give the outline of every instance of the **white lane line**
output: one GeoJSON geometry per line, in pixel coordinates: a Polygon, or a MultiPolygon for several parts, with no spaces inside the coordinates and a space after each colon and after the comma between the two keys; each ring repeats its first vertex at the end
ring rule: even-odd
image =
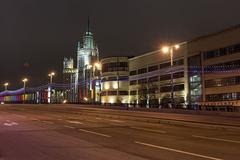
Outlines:
{"type": "Polygon", "coordinates": [[[124,123],[126,121],[118,120],[110,120],[108,121],[119,123],[124,123]]]}
{"type": "Polygon", "coordinates": [[[32,118],[31,119],[31,120],[36,121],[38,121],[40,119],[32,118]]]}
{"type": "Polygon", "coordinates": [[[155,130],[149,129],[138,127],[129,127],[133,129],[146,131],[151,132],[159,133],[164,134],[168,132],[160,130],[155,130]]]}
{"type": "Polygon", "coordinates": [[[75,129],[76,128],[71,126],[65,125],[63,126],[67,128],[75,129]]]}
{"type": "Polygon", "coordinates": [[[161,146],[159,146],[155,145],[142,142],[135,141],[137,142],[134,143],[146,146],[160,149],[165,150],[171,151],[179,153],[193,156],[207,159],[216,160],[223,160],[223,159],[212,157],[199,154],[188,152],[180,150],[169,148],[161,146]]]}
{"type": "Polygon", "coordinates": [[[93,134],[101,136],[110,138],[112,136],[104,134],[96,132],[83,129],[77,129],[80,131],[93,134]]]}
{"type": "Polygon", "coordinates": [[[67,121],[68,123],[77,124],[84,124],[82,122],[76,121],[67,121]]]}
{"type": "Polygon", "coordinates": [[[7,122],[2,125],[7,126],[14,126],[19,124],[15,122],[11,122],[8,120],[7,122]]]}
{"type": "Polygon", "coordinates": [[[212,140],[219,141],[229,142],[232,143],[236,143],[240,144],[240,141],[231,140],[227,139],[217,138],[209,137],[194,135],[191,136],[197,138],[212,140]]]}
{"type": "Polygon", "coordinates": [[[16,117],[22,118],[26,118],[26,116],[20,115],[16,115],[16,117]]]}

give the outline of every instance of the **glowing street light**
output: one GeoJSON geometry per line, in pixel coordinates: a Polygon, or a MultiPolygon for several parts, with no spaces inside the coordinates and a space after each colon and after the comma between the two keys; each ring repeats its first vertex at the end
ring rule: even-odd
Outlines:
{"type": "Polygon", "coordinates": [[[55,76],[55,72],[52,72],[47,75],[50,77],[50,85],[53,81],[53,76],[55,76]]]}
{"type": "Polygon", "coordinates": [[[26,86],[26,82],[28,82],[28,80],[29,79],[25,78],[21,81],[23,82],[23,87],[25,90],[26,86]]]}
{"type": "Polygon", "coordinates": [[[7,88],[9,84],[7,81],[5,84],[4,82],[5,89],[7,92],[7,88]]]}
{"type": "Polygon", "coordinates": [[[98,69],[102,68],[101,67],[101,64],[98,62],[97,62],[93,65],[98,69]]]}
{"type": "Polygon", "coordinates": [[[174,94],[173,79],[173,54],[174,50],[178,50],[180,47],[180,45],[178,44],[175,45],[167,46],[162,47],[161,51],[166,54],[166,53],[170,53],[171,73],[171,83],[170,81],[171,85],[171,104],[173,107],[174,98],[174,94]]]}
{"type": "Polygon", "coordinates": [[[25,98],[26,90],[26,82],[28,82],[28,80],[29,79],[26,78],[22,79],[24,91],[23,99],[23,103],[25,103],[25,99],[27,98],[25,98]]]}

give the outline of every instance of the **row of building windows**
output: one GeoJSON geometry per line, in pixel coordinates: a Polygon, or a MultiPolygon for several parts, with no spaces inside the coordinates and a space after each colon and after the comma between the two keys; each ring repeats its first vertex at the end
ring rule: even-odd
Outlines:
{"type": "Polygon", "coordinates": [[[111,81],[118,81],[116,80],[123,81],[128,81],[129,79],[129,77],[127,76],[121,76],[117,77],[116,76],[112,77],[104,78],[103,77],[102,82],[111,81]]]}
{"type": "Polygon", "coordinates": [[[228,86],[235,85],[239,85],[240,83],[240,76],[236,76],[234,77],[230,77],[218,79],[206,80],[205,82],[205,86],[206,88],[217,87],[228,86]]]}
{"type": "Polygon", "coordinates": [[[240,44],[236,44],[236,45],[229,46],[224,48],[220,48],[215,50],[208,51],[203,53],[205,61],[207,59],[209,59],[222,56],[228,55],[236,53],[239,53],[240,51],[240,44]]]}
{"type": "Polygon", "coordinates": [[[204,71],[205,73],[220,72],[225,72],[233,70],[239,70],[240,68],[240,60],[236,60],[234,61],[233,61],[222,63],[217,64],[213,65],[206,66],[204,67],[204,71]]]}
{"type": "MultiPolygon", "coordinates": [[[[138,90],[138,94],[140,95],[145,94],[154,94],[158,93],[158,88],[150,88],[148,89],[142,89],[138,90]]],[[[177,84],[179,85],[174,85],[173,87],[173,91],[177,92],[179,91],[183,91],[184,89],[184,84],[177,84]]],[[[170,85],[168,86],[166,86],[160,87],[160,93],[171,92],[172,88],[170,85]]],[[[131,92],[130,90],[130,95],[137,95],[137,91],[136,90],[132,90],[131,92]]]]}
{"type": "MultiPolygon", "coordinates": [[[[151,82],[158,82],[159,80],[161,81],[170,80],[171,78],[171,74],[168,74],[164,75],[159,76],[161,77],[157,76],[149,77],[148,79],[146,78],[141,79],[137,80],[134,80],[130,81],[130,85],[145,84],[151,82]]],[[[184,73],[182,70],[181,72],[177,72],[173,74],[173,79],[183,78],[184,77],[184,73]]]]}
{"type": "MultiPolygon", "coordinates": [[[[172,86],[163,86],[165,87],[160,87],[160,92],[164,93],[165,92],[171,92],[172,88],[172,86]]],[[[184,89],[184,84],[179,84],[181,85],[174,85],[173,87],[173,91],[183,91],[184,89]]]]}
{"type": "MultiPolygon", "coordinates": [[[[149,72],[155,71],[159,69],[159,68],[162,69],[167,68],[171,66],[171,63],[169,62],[165,62],[167,63],[163,63],[159,65],[155,65],[144,68],[143,68],[136,70],[130,71],[130,76],[136,75],[139,74],[143,74],[149,72]]],[[[184,65],[184,59],[178,59],[180,60],[175,60],[173,63],[174,66],[177,66],[184,65]]]]}
{"type": "Polygon", "coordinates": [[[111,63],[106,63],[102,65],[102,70],[103,74],[105,72],[109,72],[124,71],[128,71],[128,62],[115,62],[111,63]]]}
{"type": "Polygon", "coordinates": [[[108,96],[106,95],[110,96],[121,95],[128,95],[128,91],[102,91],[101,94],[101,96],[108,96]]]}
{"type": "Polygon", "coordinates": [[[234,93],[230,93],[214,94],[206,95],[206,101],[227,101],[236,100],[240,100],[240,92],[236,92],[234,93]]]}

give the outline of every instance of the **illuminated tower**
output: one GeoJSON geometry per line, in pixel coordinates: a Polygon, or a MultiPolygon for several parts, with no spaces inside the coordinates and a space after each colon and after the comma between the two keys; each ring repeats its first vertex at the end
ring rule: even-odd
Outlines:
{"type": "Polygon", "coordinates": [[[90,31],[90,27],[89,18],[88,21],[88,25],[87,30],[84,35],[81,42],[78,42],[77,49],[77,62],[78,76],[79,96],[80,100],[81,100],[85,98],[91,98],[92,82],[93,74],[94,67],[93,67],[95,63],[99,61],[99,54],[97,46],[94,40],[93,35],[90,31]]]}
{"type": "Polygon", "coordinates": [[[67,90],[64,96],[66,100],[67,99],[70,102],[76,102],[77,94],[77,88],[76,84],[78,73],[77,75],[78,71],[75,67],[74,69],[74,62],[73,58],[64,58],[63,65],[63,83],[68,84],[70,85],[69,90],[67,90]]]}

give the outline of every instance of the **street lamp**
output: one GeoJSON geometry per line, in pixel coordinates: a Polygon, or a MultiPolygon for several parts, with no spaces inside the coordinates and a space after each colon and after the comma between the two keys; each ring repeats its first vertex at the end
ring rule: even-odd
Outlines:
{"type": "Polygon", "coordinates": [[[25,78],[21,81],[23,82],[23,87],[25,90],[26,86],[26,82],[28,82],[28,80],[29,79],[25,78]]]}
{"type": "Polygon", "coordinates": [[[163,48],[161,49],[163,53],[170,53],[170,57],[171,69],[170,68],[171,76],[171,83],[170,81],[171,87],[171,106],[173,106],[174,98],[174,94],[173,79],[173,54],[174,50],[176,50],[180,48],[180,45],[177,44],[175,45],[161,47],[163,48]]]}
{"type": "Polygon", "coordinates": [[[28,82],[28,80],[29,79],[25,78],[22,80],[23,84],[24,92],[23,99],[23,103],[25,103],[25,99],[26,89],[26,82],[28,82]]]}
{"type": "Polygon", "coordinates": [[[7,81],[5,84],[4,82],[5,90],[6,91],[7,91],[9,83],[7,81]]]}
{"type": "Polygon", "coordinates": [[[50,84],[52,84],[53,80],[53,76],[55,76],[55,72],[52,72],[47,75],[50,77],[50,84]]]}

